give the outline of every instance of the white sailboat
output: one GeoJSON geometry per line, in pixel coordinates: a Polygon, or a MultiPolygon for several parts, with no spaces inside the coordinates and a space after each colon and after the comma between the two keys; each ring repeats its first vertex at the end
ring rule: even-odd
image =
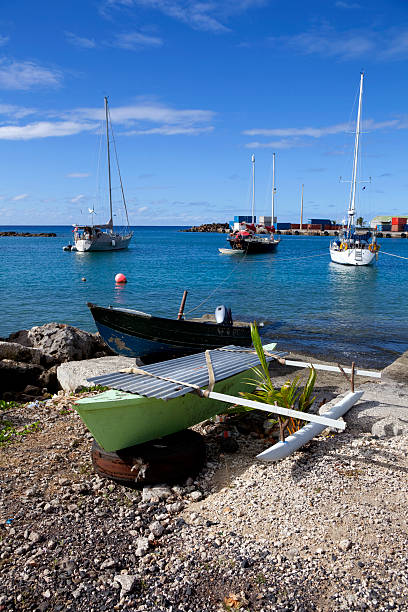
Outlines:
{"type": "Polygon", "coordinates": [[[379,246],[376,241],[376,236],[369,232],[362,234],[357,234],[355,227],[354,220],[356,212],[355,207],[358,163],[359,155],[359,145],[361,129],[361,117],[364,73],[361,73],[357,121],[355,136],[354,156],[349,205],[348,212],[347,226],[340,239],[332,241],[330,245],[330,257],[333,262],[345,265],[360,266],[370,265],[374,262],[378,254],[379,246]]]}
{"type": "MultiPolygon", "coordinates": [[[[118,165],[118,170],[122,199],[127,221],[127,228],[122,232],[115,230],[113,223],[112,191],[111,178],[110,141],[110,132],[112,132],[112,127],[109,122],[108,100],[105,96],[105,108],[106,128],[107,150],[108,180],[110,214],[109,221],[103,225],[85,225],[76,225],[74,231],[75,250],[80,252],[97,251],[107,251],[122,250],[128,248],[130,242],[133,235],[129,228],[129,221],[121,175],[118,165]]],[[[95,214],[94,207],[89,210],[90,214],[95,214]]],[[[117,162],[116,149],[114,146],[115,152],[117,162]]]]}

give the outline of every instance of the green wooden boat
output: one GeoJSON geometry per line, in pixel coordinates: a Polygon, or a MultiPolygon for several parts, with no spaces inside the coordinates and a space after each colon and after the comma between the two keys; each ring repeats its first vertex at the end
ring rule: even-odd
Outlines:
{"type": "MultiPolygon", "coordinates": [[[[182,430],[223,412],[228,404],[202,397],[188,389],[154,378],[134,374],[114,373],[89,379],[95,383],[113,388],[98,395],[78,400],[74,407],[98,443],[107,451],[114,451],[145,442],[182,430]],[[127,391],[136,386],[143,391],[138,393],[127,391]]],[[[252,351],[238,347],[226,347],[210,351],[214,367],[215,379],[214,391],[235,395],[246,388],[249,370],[259,364],[258,358],[252,351]]],[[[204,352],[192,356],[175,359],[145,367],[144,371],[152,371],[183,382],[198,384],[202,389],[208,386],[208,377],[204,352]]],[[[274,350],[276,343],[263,346],[268,352],[274,350]]]]}

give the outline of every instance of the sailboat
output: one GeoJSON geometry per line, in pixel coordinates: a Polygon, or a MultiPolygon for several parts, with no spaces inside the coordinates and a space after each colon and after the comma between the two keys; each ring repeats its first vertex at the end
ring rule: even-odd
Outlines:
{"type": "MultiPolygon", "coordinates": [[[[271,226],[263,225],[259,225],[255,226],[255,157],[254,153],[251,158],[252,166],[252,223],[246,223],[240,224],[239,229],[234,232],[227,238],[232,250],[237,250],[243,253],[249,254],[256,253],[263,253],[275,251],[280,241],[274,238],[274,229],[273,225],[274,219],[275,176],[275,153],[273,156],[273,175],[272,198],[272,207],[271,226]]],[[[227,249],[220,249],[224,254],[227,249]]]]}
{"type": "MultiPolygon", "coordinates": [[[[129,228],[129,221],[122,180],[118,163],[117,165],[123,204],[126,216],[127,224],[127,228],[122,232],[115,230],[113,223],[112,189],[111,178],[110,139],[110,132],[113,138],[112,126],[109,120],[108,100],[106,96],[104,99],[105,105],[106,132],[107,146],[108,183],[110,216],[108,223],[101,225],[82,225],[75,225],[74,232],[75,250],[80,252],[97,251],[111,251],[127,249],[134,233],[129,228]]],[[[95,214],[94,207],[88,210],[92,216],[95,214]]],[[[113,140],[116,160],[117,162],[116,148],[114,139],[113,140]]]]}
{"type": "Polygon", "coordinates": [[[360,74],[360,84],[356,131],[355,136],[354,156],[353,165],[348,213],[347,225],[340,239],[332,241],[330,245],[330,257],[333,262],[345,265],[359,266],[363,266],[372,264],[378,256],[379,246],[376,241],[376,235],[369,232],[362,234],[357,234],[354,222],[356,211],[355,207],[359,153],[359,148],[361,128],[361,117],[364,73],[360,74]]]}

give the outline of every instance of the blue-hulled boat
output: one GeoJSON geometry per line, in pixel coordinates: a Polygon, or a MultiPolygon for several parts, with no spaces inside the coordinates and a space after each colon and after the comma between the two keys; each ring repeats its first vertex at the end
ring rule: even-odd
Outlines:
{"type": "Polygon", "coordinates": [[[154,358],[166,355],[176,355],[190,354],[231,344],[248,347],[252,344],[249,324],[236,323],[228,316],[224,322],[203,321],[179,319],[169,319],[126,308],[114,307],[103,307],[88,303],[90,309],[98,330],[105,343],[117,354],[130,357],[145,357],[154,358]]]}

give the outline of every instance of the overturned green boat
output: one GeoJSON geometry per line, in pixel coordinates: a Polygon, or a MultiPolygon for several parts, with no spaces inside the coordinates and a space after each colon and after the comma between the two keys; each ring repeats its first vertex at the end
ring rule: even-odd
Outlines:
{"type": "MultiPolygon", "coordinates": [[[[182,430],[223,412],[228,404],[204,397],[198,392],[210,385],[216,392],[236,395],[246,387],[245,383],[250,369],[259,365],[259,360],[254,350],[233,346],[229,346],[185,357],[174,359],[140,368],[136,368],[91,378],[89,382],[111,388],[98,395],[78,400],[74,407],[98,443],[107,451],[114,451],[146,442],[182,430]]],[[[268,344],[264,346],[268,360],[281,357],[286,353],[271,353],[277,344],[268,344]]]]}

